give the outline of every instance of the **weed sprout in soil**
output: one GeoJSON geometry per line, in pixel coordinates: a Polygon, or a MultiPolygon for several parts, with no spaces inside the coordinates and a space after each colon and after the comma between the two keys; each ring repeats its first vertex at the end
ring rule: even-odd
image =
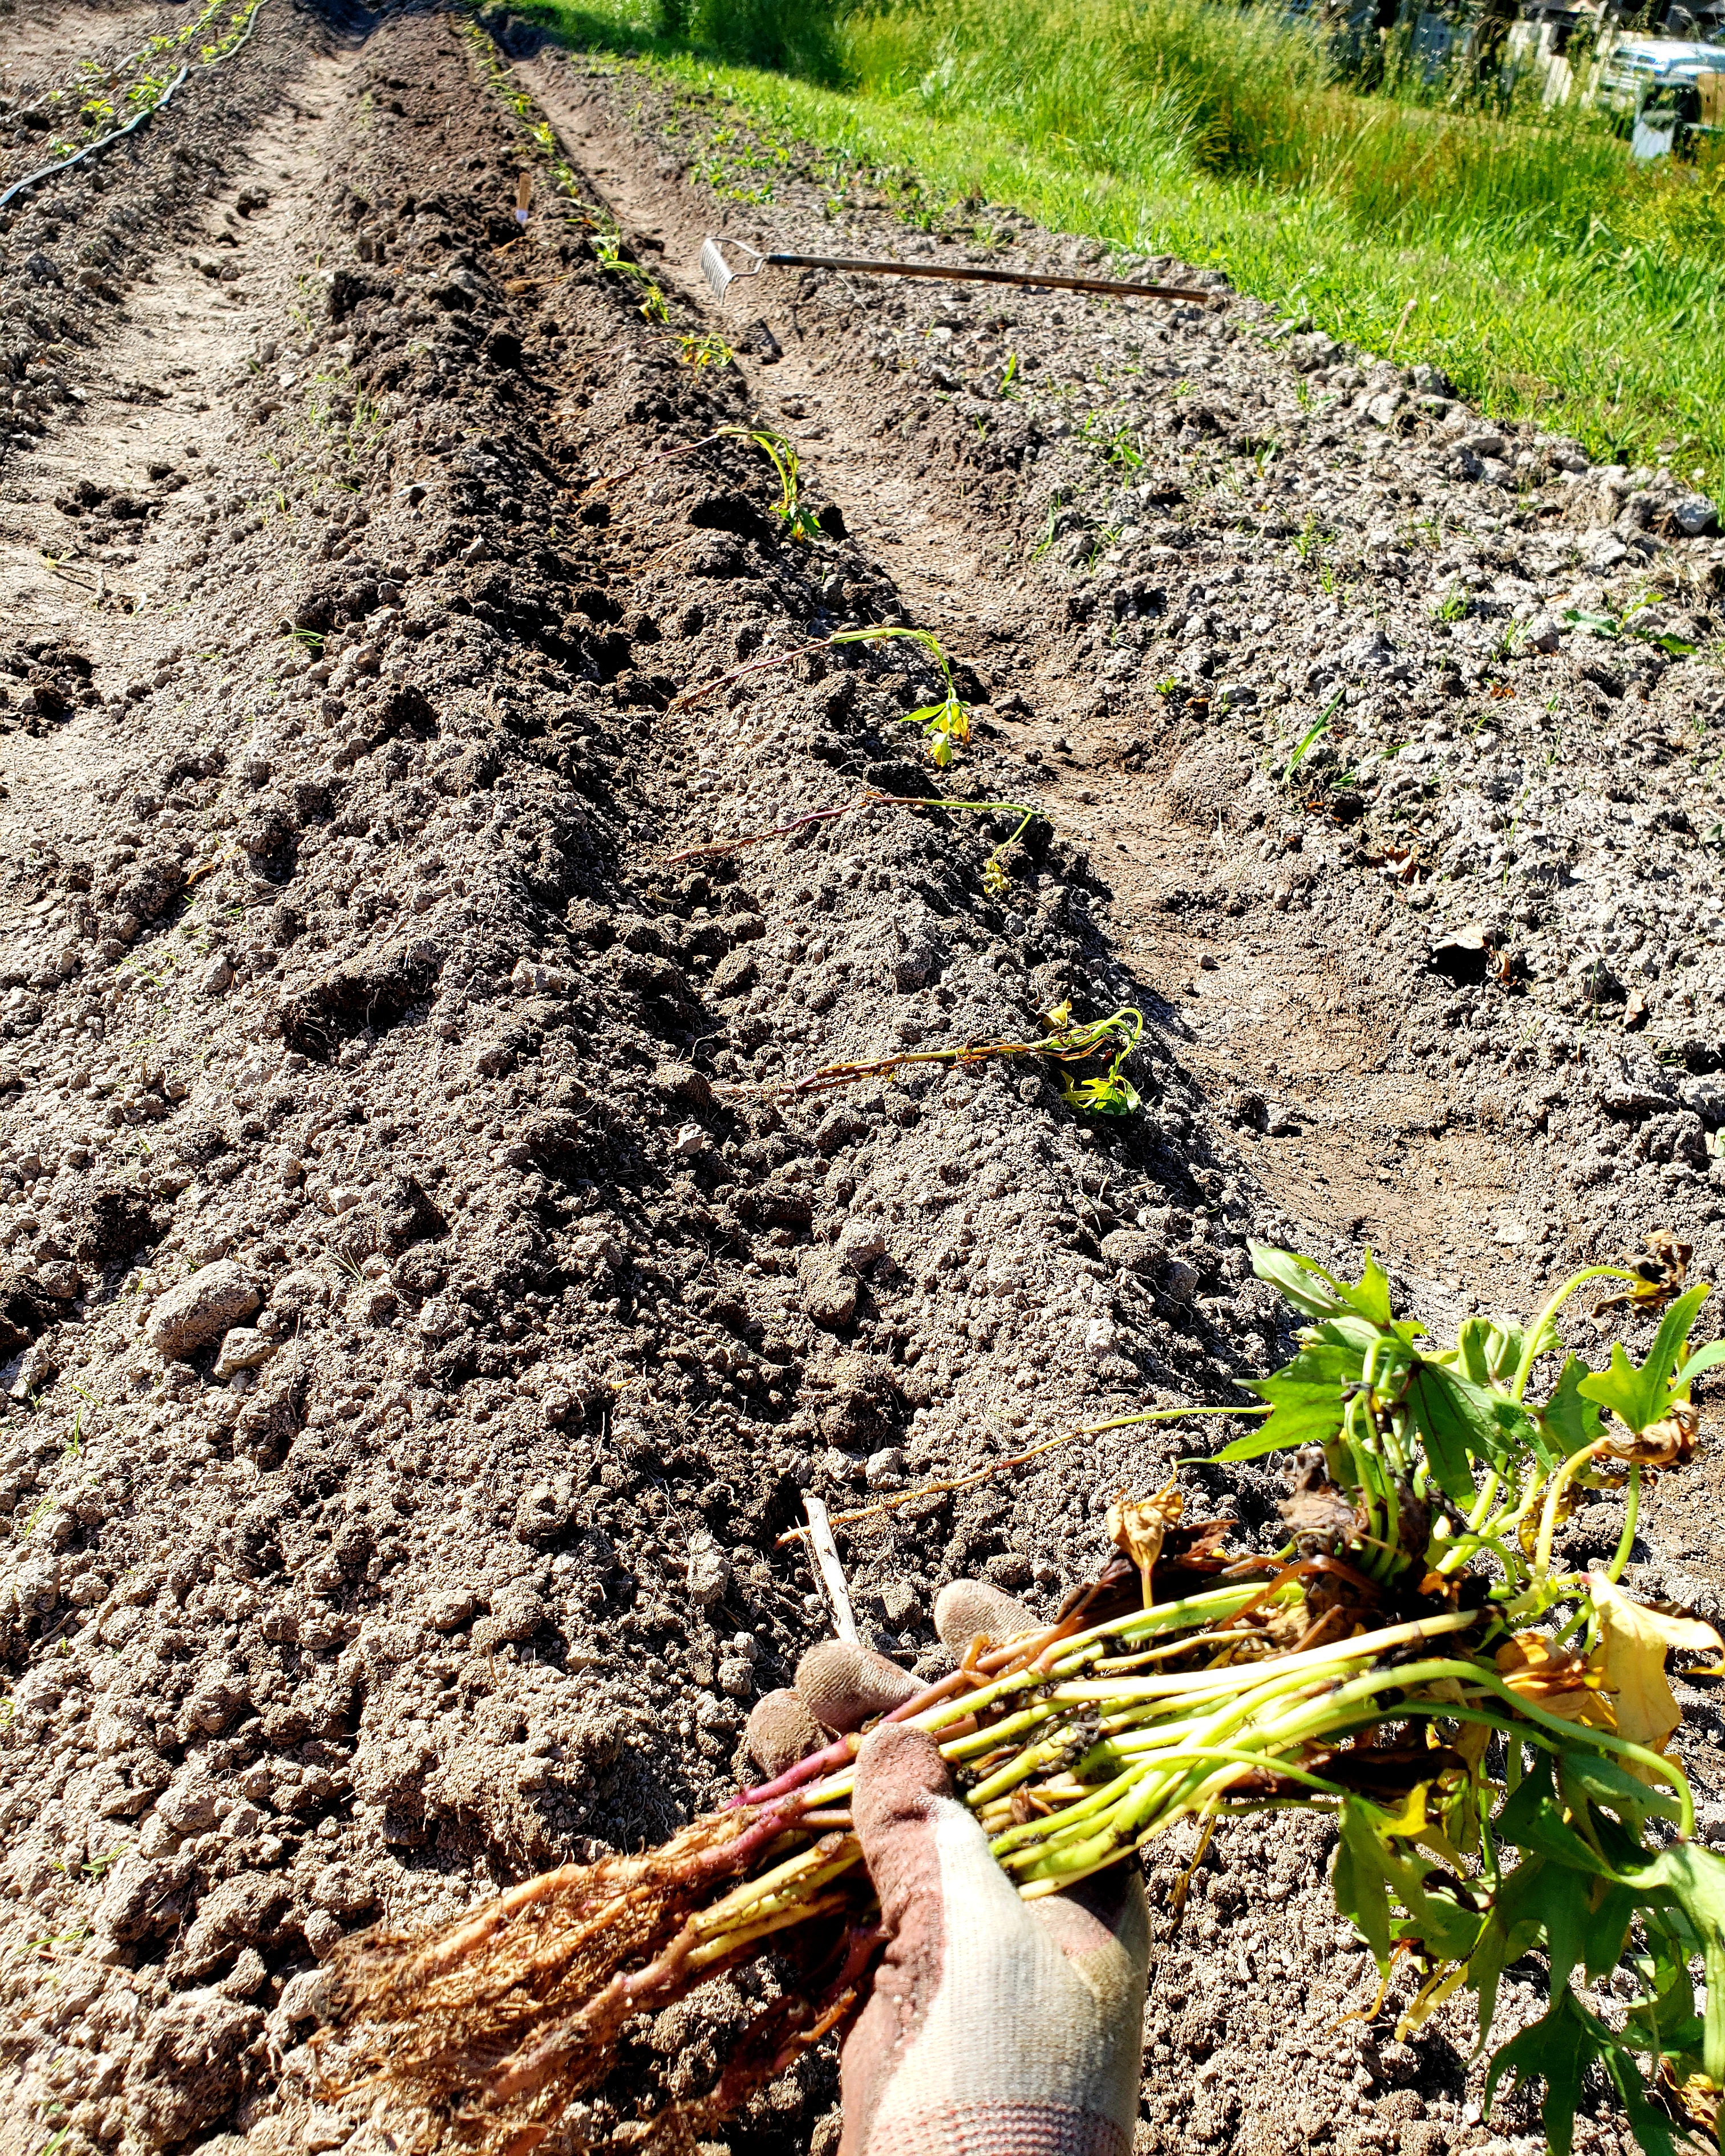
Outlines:
{"type": "MultiPolygon", "coordinates": [[[[974,1646],[964,1666],[895,1712],[934,1736],[1003,1866],[1027,1897],[1059,1891],[1173,1827],[1298,1805],[1334,1819],[1333,1892],[1388,1977],[1400,1961],[1420,1979],[1396,2032],[1404,2037],[1455,1993],[1471,1991],[1486,2044],[1504,1969],[1537,1947],[1550,1964],[1548,2010],[1491,2056],[1487,2082],[1539,2084],[1549,2145],[1565,2156],[1586,2070],[1606,2075],[1642,2148],[1661,2153],[1716,2122],[1725,2064],[1725,1860],[1696,1844],[1690,1787],[1668,1748],[1681,1717],[1665,1670],[1668,1653],[1720,1655],[1712,1627],[1637,1602],[1620,1586],[1645,1478],[1682,1466],[1697,1433],[1691,1384],[1725,1349],[1690,1341],[1706,1287],[1684,1288],[1686,1250],[1660,1237],[1640,1268],[1589,1267],[1563,1284],[1528,1326],[1470,1317],[1448,1347],[1395,1312],[1375,1260],[1351,1284],[1305,1258],[1255,1245],[1253,1263],[1302,1318],[1293,1361],[1248,1385],[1263,1422],[1217,1457],[1294,1456],[1281,1547],[1265,1553],[1230,1551],[1227,1521],[1189,1519],[1178,1487],[1116,1501],[1108,1518],[1120,1557],[1044,1631],[974,1646]],[[1622,1285],[1605,1305],[1661,1320],[1644,1360],[1615,1343],[1602,1371],[1561,1350],[1556,1321],[1568,1300],[1599,1278],[1622,1285]],[[1612,1563],[1581,1574],[1557,1561],[1558,1529],[1583,1491],[1623,1492],[1622,1533],[1612,1563]],[[1602,2004],[1587,1987],[1609,1974],[1618,1997],[1602,2004]]],[[[337,1972],[347,2038],[432,2133],[454,2123],[478,2146],[526,2151],[553,2127],[580,2143],[572,2102],[604,2080],[626,2027],[745,1961],[765,1961],[770,2004],[737,2041],[709,2093],[682,2107],[683,2127],[714,2125],[810,2041],[845,2024],[865,1995],[880,1934],[849,1811],[856,1738],[845,1738],[647,1854],[551,1871],[419,1940],[373,1934],[347,1948],[337,1972]]]]}

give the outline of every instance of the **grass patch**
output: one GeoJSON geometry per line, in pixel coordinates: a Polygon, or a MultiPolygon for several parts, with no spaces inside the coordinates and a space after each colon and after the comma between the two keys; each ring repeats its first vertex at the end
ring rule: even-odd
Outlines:
{"type": "Polygon", "coordinates": [[[937,0],[850,13],[811,0],[537,0],[529,11],[572,46],[638,54],[717,102],[701,174],[742,200],[767,202],[793,141],[815,144],[836,214],[847,199],[885,195],[911,223],[973,224],[984,203],[1008,204],[1052,228],[1224,270],[1239,288],[1370,351],[1440,367],[1481,410],[1577,436],[1596,458],[1659,464],[1710,490],[1725,472],[1725,403],[1718,398],[1717,357],[1725,336],[1725,160],[1636,168],[1623,141],[1599,116],[1450,84],[1439,102],[1392,44],[1368,55],[1377,88],[1341,79],[1334,56],[1296,21],[1195,0],[937,0]],[[767,140],[745,145],[732,131],[741,119],[767,140]]]}

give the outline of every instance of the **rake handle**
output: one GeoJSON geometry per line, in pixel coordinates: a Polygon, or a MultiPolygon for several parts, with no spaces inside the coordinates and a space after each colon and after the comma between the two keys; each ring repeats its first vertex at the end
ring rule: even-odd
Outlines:
{"type": "Polygon", "coordinates": [[[1228,295],[1192,288],[1169,287],[1049,273],[916,264],[884,259],[821,257],[796,253],[774,252],[761,257],[761,266],[787,266],[900,275],[960,282],[973,282],[1189,301],[1206,305],[1225,305],[1228,295]]]}

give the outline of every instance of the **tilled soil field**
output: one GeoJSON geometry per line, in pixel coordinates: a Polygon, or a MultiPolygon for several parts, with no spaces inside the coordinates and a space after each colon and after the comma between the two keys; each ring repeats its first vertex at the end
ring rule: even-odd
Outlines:
{"type": "MultiPolygon", "coordinates": [[[[1286,1313],[1250,1273],[1248,1235],[1353,1265],[1368,1240],[1429,1322],[1532,1301],[1574,1262],[1668,1229],[1717,1265],[1725,915],[1715,753],[1725,546],[1680,474],[1594,470],[1574,444],[1492,429],[1446,391],[1230,296],[1214,311],[781,275],[711,305],[692,269],[701,236],[979,262],[1086,259],[989,204],[946,212],[621,64],[566,58],[510,22],[266,4],[250,39],[121,146],[1,212],[0,886],[0,1430],[3,2033],[6,2149],[382,2150],[398,2144],[314,2050],[323,1962],[352,1931],[424,1924],[543,1864],[649,1842],[737,1787],[743,1718],[829,1621],[792,1527],[809,1491],[840,1511],[978,1468],[1078,1424],[1228,1391],[1281,1358],[1286,1313]],[[1135,1116],[1077,1114],[1042,1062],[923,1066],[800,1098],[770,1088],[815,1065],[988,1038],[1032,1041],[1063,999],[1083,1019],[1142,1009],[1135,1116]],[[904,639],[808,653],[679,706],[680,695],[748,662],[871,624],[937,631],[973,726],[944,773],[901,716],[946,693],[929,654],[904,639]],[[1020,816],[871,804],[746,850],[676,857],[872,793],[1039,807],[991,874],[1020,816]],[[767,424],[797,443],[807,536],[789,531],[768,460],[737,436],[653,464],[719,428],[767,424]]],[[[1286,1817],[1219,1833],[1156,1949],[1140,2148],[1531,2148],[1537,2120],[1505,2098],[1484,2121],[1466,2013],[1397,2043],[1368,1958],[1330,1905],[1321,1825],[1286,1817]]],[[[932,1673],[934,1593],[978,1573],[1046,1610],[1103,1558],[1106,1501],[1211,1442],[1121,1431],[839,1531],[854,1601],[876,1644],[932,1673]]],[[[649,2102],[704,2088],[737,1992],[661,2017],[577,2129],[625,2146],[649,2102]]],[[[1717,1465],[1645,1511],[1633,1583],[1719,1614],[1717,1465]]],[[[76,8],[8,77],[0,187],[34,167],[41,99],[157,14],[76,8]]],[[[729,2137],[738,2154],[835,2145],[836,2060],[817,2051],[755,2100],[729,2137]]],[[[1272,1519],[1278,1474],[1196,1469],[1250,1537],[1272,1519]]],[[[1692,1692],[1687,1754],[1719,1835],[1717,1715],[1692,1692]]],[[[1570,1526],[1576,1554],[1615,1543],[1612,1507],[1570,1526]]],[[[1511,2017],[1538,2006],[1531,1963],[1506,1978],[1511,2017]]],[[[1164,1907],[1191,1838],[1150,1867],[1164,1907]]],[[[1619,2145],[1604,2097],[1579,2145],[1619,2145]]]]}

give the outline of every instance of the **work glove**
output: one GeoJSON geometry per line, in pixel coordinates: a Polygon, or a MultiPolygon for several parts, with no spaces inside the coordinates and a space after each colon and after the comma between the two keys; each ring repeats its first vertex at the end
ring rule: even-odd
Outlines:
{"type": "MultiPolygon", "coordinates": [[[[745,1743],[764,1776],[771,1780],[838,1735],[855,1732],[927,1687],[890,1658],[860,1644],[833,1640],[819,1643],[802,1656],[791,1687],[765,1694],[749,1715],[745,1743]]],[[[1032,1614],[1008,1594],[984,1582],[964,1579],[952,1582],[937,1598],[933,1613],[937,1633],[949,1652],[962,1659],[979,1635],[996,1645],[1037,1626],[1032,1614]]]]}
{"type": "MultiPolygon", "coordinates": [[[[1137,1861],[1126,1861],[1062,1893],[1026,1902],[994,1861],[982,1829],[958,1799],[936,1744],[925,1732],[890,1722],[870,1733],[859,1750],[852,1816],[882,1912],[888,1942],[870,1996],[842,2051],[843,2156],[1127,2156],[1137,2112],[1148,1947],[1148,1917],[1137,1861]]],[[[871,1650],[829,1641],[799,1664],[795,1692],[772,1697],[796,1702],[812,1750],[866,1702],[879,1714],[916,1690],[915,1680],[871,1650]]],[[[1034,1619],[1010,1598],[979,1582],[955,1582],[936,1603],[936,1628],[951,1651],[964,1653],[979,1632],[997,1642],[1033,1627],[1034,1619]]],[[[750,1722],[750,1741],[767,1772],[783,1771],[797,1711],[762,1701],[750,1722]]]]}

